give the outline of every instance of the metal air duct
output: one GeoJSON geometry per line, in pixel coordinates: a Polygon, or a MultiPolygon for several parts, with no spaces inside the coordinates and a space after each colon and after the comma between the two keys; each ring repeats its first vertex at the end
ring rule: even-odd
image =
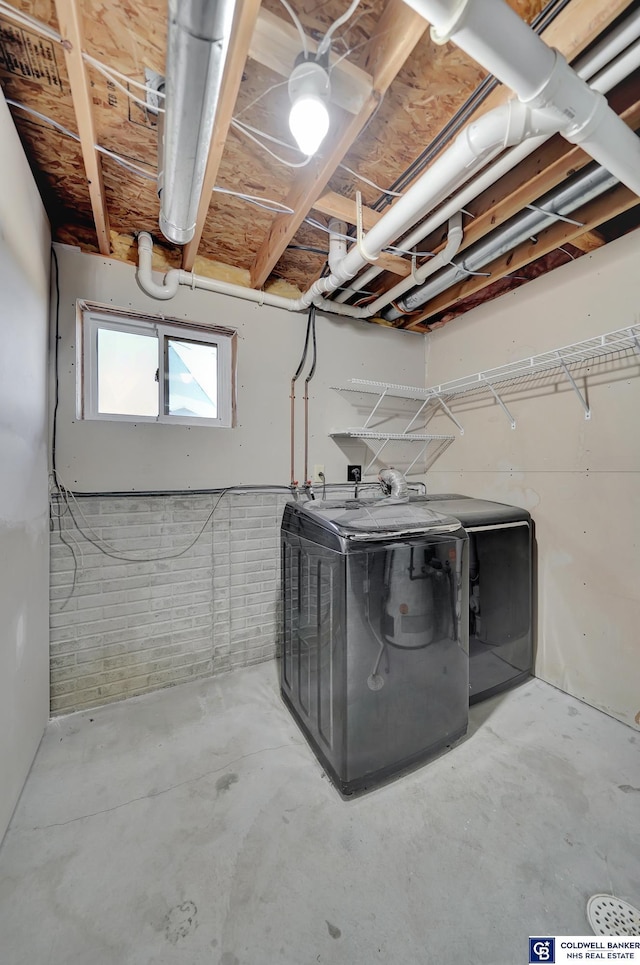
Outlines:
{"type": "Polygon", "coordinates": [[[236,2],[232,0],[169,0],[164,124],[162,125],[161,166],[158,177],[158,189],[161,205],[159,222],[161,231],[171,243],[185,245],[194,237],[197,212],[209,152],[236,2]]]}
{"type": "Polygon", "coordinates": [[[398,303],[398,309],[390,308],[383,316],[388,320],[395,320],[405,313],[417,309],[461,279],[481,269],[553,223],[569,216],[574,210],[615,186],[619,181],[604,168],[592,166],[569,182],[550,192],[537,202],[524,210],[486,238],[478,242],[452,262],[451,266],[431,279],[423,286],[417,288],[398,303]]]}

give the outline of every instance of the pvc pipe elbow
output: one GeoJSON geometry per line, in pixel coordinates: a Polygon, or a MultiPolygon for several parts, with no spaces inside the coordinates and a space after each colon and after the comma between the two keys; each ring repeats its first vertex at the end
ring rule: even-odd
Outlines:
{"type": "Polygon", "coordinates": [[[163,283],[159,284],[153,281],[152,272],[153,242],[151,236],[148,232],[141,232],[138,236],[138,259],[137,281],[143,291],[151,297],[162,300],[167,300],[172,298],[176,295],[180,281],[180,269],[170,269],[164,276],[163,283]]]}

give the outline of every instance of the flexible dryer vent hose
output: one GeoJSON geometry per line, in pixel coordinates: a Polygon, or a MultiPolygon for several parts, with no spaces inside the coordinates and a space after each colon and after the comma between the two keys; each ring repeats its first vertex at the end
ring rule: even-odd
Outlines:
{"type": "Polygon", "coordinates": [[[387,491],[390,498],[400,501],[408,501],[409,497],[408,485],[405,478],[401,472],[392,468],[380,470],[378,477],[383,486],[387,491]]]}

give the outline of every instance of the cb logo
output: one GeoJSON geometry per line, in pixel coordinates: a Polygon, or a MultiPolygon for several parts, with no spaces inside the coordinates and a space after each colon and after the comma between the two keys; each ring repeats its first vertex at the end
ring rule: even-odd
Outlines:
{"type": "Polygon", "coordinates": [[[555,961],[555,939],[551,937],[534,937],[529,939],[529,963],[545,963],[545,965],[554,965],[555,961]]]}

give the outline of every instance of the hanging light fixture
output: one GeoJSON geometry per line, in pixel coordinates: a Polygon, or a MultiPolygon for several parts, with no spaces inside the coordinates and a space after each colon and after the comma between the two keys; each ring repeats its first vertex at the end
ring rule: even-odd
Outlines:
{"type": "Polygon", "coordinates": [[[288,81],[288,90],[291,103],[289,122],[291,132],[303,154],[311,156],[316,153],[328,132],[330,121],[328,106],[330,95],[330,82],[328,70],[328,56],[323,56],[317,59],[300,54],[288,81]]]}

